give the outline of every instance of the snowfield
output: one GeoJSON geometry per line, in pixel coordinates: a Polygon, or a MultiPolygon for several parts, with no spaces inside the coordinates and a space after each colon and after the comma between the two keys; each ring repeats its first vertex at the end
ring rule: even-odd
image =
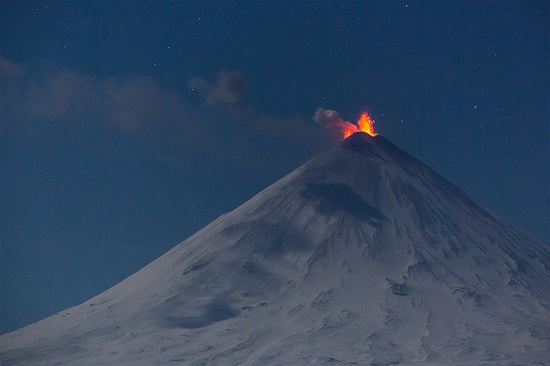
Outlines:
{"type": "Polygon", "coordinates": [[[484,209],[448,181],[383,137],[356,133],[327,153],[318,156],[263,191],[233,211],[222,216],[126,280],[86,302],[31,325],[0,337],[1,366],[76,365],[431,365],[550,365],[550,246],[526,234],[484,209]]]}

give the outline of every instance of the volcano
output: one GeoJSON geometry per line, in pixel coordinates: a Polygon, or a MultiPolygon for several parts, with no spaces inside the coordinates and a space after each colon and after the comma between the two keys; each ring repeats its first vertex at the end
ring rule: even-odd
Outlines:
{"type": "Polygon", "coordinates": [[[506,365],[550,363],[550,246],[519,230],[479,205],[454,185],[380,135],[373,137],[359,131],[283,178],[232,211],[220,217],[135,274],[87,302],[0,337],[1,365],[359,365],[414,364],[506,365]]]}

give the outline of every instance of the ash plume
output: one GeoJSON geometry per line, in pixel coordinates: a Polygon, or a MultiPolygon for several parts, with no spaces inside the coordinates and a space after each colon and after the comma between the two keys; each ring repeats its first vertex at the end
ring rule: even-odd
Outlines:
{"type": "Polygon", "coordinates": [[[244,98],[248,88],[248,84],[243,74],[239,71],[231,72],[222,71],[218,73],[215,85],[200,77],[194,76],[189,80],[189,87],[205,96],[207,105],[212,106],[226,106],[234,116],[242,118],[248,114],[249,109],[244,102],[244,98]]]}
{"type": "Polygon", "coordinates": [[[317,108],[313,118],[316,122],[324,126],[328,129],[332,129],[336,130],[343,131],[351,129],[358,129],[355,125],[349,122],[344,120],[340,117],[338,112],[333,110],[321,108],[317,108]]]}

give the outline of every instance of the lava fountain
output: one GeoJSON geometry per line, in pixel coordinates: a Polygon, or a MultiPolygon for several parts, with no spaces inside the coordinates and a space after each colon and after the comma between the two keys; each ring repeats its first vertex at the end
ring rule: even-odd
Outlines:
{"type": "Polygon", "coordinates": [[[351,123],[346,123],[343,130],[344,134],[344,139],[350,136],[356,132],[364,132],[372,136],[376,136],[378,134],[374,130],[374,126],[375,122],[370,116],[367,112],[363,112],[357,122],[357,126],[351,123]]]}

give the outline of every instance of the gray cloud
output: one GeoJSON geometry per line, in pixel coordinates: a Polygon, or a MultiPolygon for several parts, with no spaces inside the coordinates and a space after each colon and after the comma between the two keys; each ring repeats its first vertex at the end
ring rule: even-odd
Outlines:
{"type": "Polygon", "coordinates": [[[206,101],[209,106],[225,106],[235,116],[239,118],[244,118],[250,114],[250,108],[243,102],[248,88],[248,84],[243,74],[239,71],[231,72],[218,72],[216,84],[213,84],[200,77],[195,76],[190,79],[189,84],[190,88],[197,91],[206,97],[206,101]]]}
{"type": "Polygon", "coordinates": [[[335,129],[341,131],[348,129],[357,130],[357,126],[349,122],[344,120],[340,117],[338,112],[329,109],[317,108],[313,118],[316,122],[324,126],[329,129],[335,129]]]}
{"type": "Polygon", "coordinates": [[[242,100],[247,90],[247,83],[243,75],[239,72],[233,72],[229,73],[225,72],[218,73],[218,82],[216,86],[211,89],[208,95],[208,102],[211,104],[223,104],[234,105],[242,102],[242,100]]]}
{"type": "Polygon", "coordinates": [[[195,76],[188,84],[204,96],[207,105],[227,108],[233,116],[220,124],[220,120],[225,118],[221,109],[201,109],[191,103],[175,90],[164,87],[153,79],[145,76],[100,78],[69,70],[62,70],[31,78],[26,72],[21,77],[6,79],[4,85],[10,85],[9,91],[0,102],[5,115],[13,123],[21,123],[32,134],[33,124],[50,120],[64,123],[76,129],[98,126],[108,126],[126,133],[153,134],[161,138],[168,138],[177,146],[197,147],[228,161],[264,164],[263,160],[257,157],[258,144],[270,144],[274,146],[285,146],[285,154],[291,156],[290,149],[295,148],[299,151],[304,148],[314,150],[323,144],[322,137],[312,123],[308,123],[300,116],[262,114],[256,113],[243,103],[248,86],[241,72],[219,73],[216,85],[195,76]]]}
{"type": "Polygon", "coordinates": [[[0,79],[4,79],[5,78],[18,76],[24,73],[24,68],[21,66],[1,56],[0,57],[0,79]]]}
{"type": "Polygon", "coordinates": [[[191,89],[196,91],[204,95],[208,95],[209,91],[213,88],[213,85],[202,78],[196,76],[192,76],[188,84],[191,89]]]}
{"type": "Polygon", "coordinates": [[[108,105],[111,112],[108,117],[112,123],[126,129],[154,127],[160,124],[165,124],[182,125],[182,123],[192,121],[189,112],[190,108],[177,92],[164,88],[152,79],[145,77],[139,77],[131,79],[111,79],[105,82],[101,87],[105,97],[105,105],[108,105]]]}
{"type": "Polygon", "coordinates": [[[3,97],[0,101],[0,108],[7,123],[17,126],[18,130],[30,134],[40,133],[43,128],[63,126],[72,131],[97,129],[101,131],[117,130],[134,138],[139,136],[164,142],[156,151],[156,158],[171,164],[185,164],[185,152],[195,149],[207,151],[221,159],[225,159],[223,148],[234,141],[225,141],[222,134],[213,134],[219,119],[213,118],[213,111],[206,111],[191,104],[177,91],[163,86],[152,78],[141,76],[101,78],[68,70],[60,70],[30,78],[31,73],[26,73],[21,77],[2,80],[3,97]]]}
{"type": "MultiPolygon", "coordinates": [[[[168,125],[178,126],[191,119],[188,112],[190,108],[179,94],[160,85],[151,78],[145,77],[99,79],[71,71],[64,70],[45,77],[40,81],[33,81],[22,87],[15,104],[18,115],[30,118],[47,118],[66,121],[72,123],[105,123],[126,131],[141,131],[168,125]]],[[[193,124],[186,124],[187,128],[193,124]]]]}
{"type": "Polygon", "coordinates": [[[331,110],[321,108],[317,108],[313,118],[316,122],[322,125],[327,126],[340,125],[346,122],[342,119],[341,119],[338,112],[331,110]]]}
{"type": "Polygon", "coordinates": [[[21,112],[28,117],[43,117],[55,119],[76,120],[87,118],[95,112],[100,110],[102,102],[102,98],[100,86],[93,78],[69,71],[63,71],[47,77],[43,81],[28,83],[22,92],[23,94],[20,103],[26,105],[25,110],[21,112]]]}
{"type": "Polygon", "coordinates": [[[228,72],[222,71],[217,74],[217,80],[215,84],[211,83],[200,77],[195,76],[190,79],[189,83],[189,87],[205,97],[207,106],[225,106],[239,122],[233,128],[245,128],[250,132],[260,135],[265,135],[278,138],[285,138],[289,141],[296,142],[303,139],[309,132],[308,126],[302,118],[294,116],[286,116],[282,117],[255,113],[252,108],[246,105],[244,101],[248,87],[248,84],[244,75],[240,71],[228,72]]]}

